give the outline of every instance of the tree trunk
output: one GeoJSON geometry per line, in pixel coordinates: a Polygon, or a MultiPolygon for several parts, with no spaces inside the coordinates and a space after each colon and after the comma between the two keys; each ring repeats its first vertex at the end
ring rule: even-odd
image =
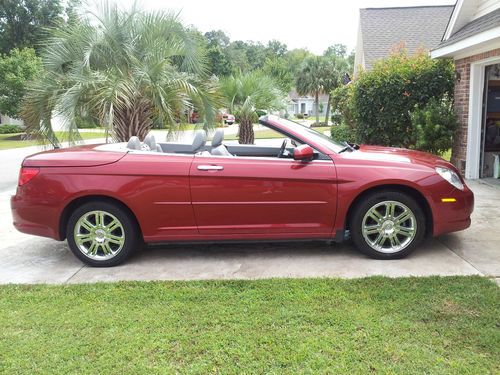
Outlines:
{"type": "Polygon", "coordinates": [[[316,124],[319,125],[319,93],[317,90],[315,93],[315,108],[316,124]]]}
{"type": "Polygon", "coordinates": [[[328,100],[326,109],[325,118],[325,126],[328,126],[328,123],[330,115],[330,110],[331,102],[330,95],[328,95],[328,100]]]}
{"type": "Polygon", "coordinates": [[[142,142],[152,126],[151,112],[149,104],[145,100],[137,99],[130,107],[122,108],[114,108],[113,129],[114,135],[117,141],[122,142],[126,142],[133,136],[137,136],[142,142]]]}
{"type": "Polygon", "coordinates": [[[254,142],[254,134],[253,125],[251,119],[241,119],[239,127],[239,144],[253,144],[254,142]]]}

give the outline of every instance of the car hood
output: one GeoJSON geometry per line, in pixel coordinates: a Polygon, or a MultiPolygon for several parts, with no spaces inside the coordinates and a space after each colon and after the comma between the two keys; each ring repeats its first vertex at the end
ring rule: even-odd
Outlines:
{"type": "Polygon", "coordinates": [[[119,160],[126,155],[127,151],[103,151],[95,147],[98,145],[84,145],[74,147],[50,150],[31,155],[25,158],[22,165],[26,167],[89,167],[103,165],[113,163],[119,160]]]}
{"type": "Polygon", "coordinates": [[[420,151],[392,147],[388,147],[365,145],[361,145],[358,150],[351,152],[344,152],[346,158],[353,159],[357,159],[361,161],[386,162],[390,164],[412,164],[430,167],[441,166],[449,167],[452,165],[440,157],[435,155],[420,151]]]}

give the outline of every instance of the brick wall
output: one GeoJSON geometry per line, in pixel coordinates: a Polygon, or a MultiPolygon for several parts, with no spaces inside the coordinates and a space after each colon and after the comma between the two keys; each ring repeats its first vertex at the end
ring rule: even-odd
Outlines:
{"type": "MultiPolygon", "coordinates": [[[[487,52],[456,60],[455,65],[456,70],[461,76],[460,82],[456,82],[454,95],[455,105],[455,110],[460,124],[458,132],[456,136],[452,150],[451,162],[464,172],[465,166],[467,143],[467,133],[468,125],[469,103],[470,75],[470,67],[471,63],[493,57],[500,56],[500,49],[496,49],[487,52]]],[[[481,93],[474,93],[477,95],[481,95],[481,93]]]]}

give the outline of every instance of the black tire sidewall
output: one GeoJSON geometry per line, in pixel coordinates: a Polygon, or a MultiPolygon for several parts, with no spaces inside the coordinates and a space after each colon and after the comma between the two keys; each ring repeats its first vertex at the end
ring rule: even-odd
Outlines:
{"type": "Polygon", "coordinates": [[[86,203],[80,206],[73,211],[69,218],[66,231],[68,244],[70,249],[76,257],[86,264],[95,267],[112,267],[120,264],[130,257],[139,244],[139,240],[138,229],[135,221],[131,218],[129,213],[117,205],[108,202],[100,201],[86,203]],[[125,232],[125,243],[121,251],[113,258],[105,260],[98,260],[90,258],[81,252],[76,244],[74,237],[74,227],[81,216],[88,212],[98,210],[107,212],[115,216],[121,223],[125,232]]]}
{"type": "Polygon", "coordinates": [[[422,209],[415,199],[409,195],[401,192],[393,191],[379,191],[371,194],[365,197],[355,206],[350,222],[350,231],[352,240],[359,251],[375,259],[399,259],[404,257],[411,253],[421,243],[425,236],[426,226],[426,222],[424,213],[422,209]],[[417,233],[412,242],[406,248],[394,253],[382,253],[370,247],[366,242],[362,233],[362,221],[367,211],[372,207],[378,203],[386,200],[390,200],[399,202],[407,206],[413,213],[416,219],[417,225],[417,233]]]}

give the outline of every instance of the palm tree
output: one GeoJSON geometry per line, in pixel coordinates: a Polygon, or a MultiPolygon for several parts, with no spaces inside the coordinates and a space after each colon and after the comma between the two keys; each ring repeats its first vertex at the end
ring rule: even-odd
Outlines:
{"type": "Polygon", "coordinates": [[[256,71],[252,72],[223,78],[220,83],[220,89],[222,94],[226,101],[229,111],[236,115],[239,122],[239,144],[254,144],[254,137],[253,124],[257,119],[259,110],[277,110],[283,108],[285,95],[280,90],[277,84],[274,80],[260,72],[256,71]]]}
{"type": "Polygon", "coordinates": [[[349,71],[348,63],[346,58],[342,56],[323,56],[323,66],[322,70],[323,80],[323,88],[328,97],[328,100],[325,115],[325,125],[327,125],[329,120],[331,104],[331,96],[330,94],[333,90],[342,85],[342,81],[345,73],[349,71]]]}
{"type": "Polygon", "coordinates": [[[316,123],[319,124],[319,96],[324,90],[324,65],[321,56],[311,56],[306,58],[302,64],[296,80],[296,90],[299,95],[304,95],[313,94],[315,101],[315,109],[316,123]]]}
{"type": "Polygon", "coordinates": [[[209,126],[215,122],[215,110],[218,106],[217,87],[214,81],[208,78],[204,54],[199,35],[183,26],[175,14],[160,11],[146,13],[134,8],[129,11],[119,10],[116,5],[104,3],[97,12],[87,14],[78,22],[52,32],[42,53],[42,60],[45,72],[30,88],[25,101],[23,117],[30,131],[37,133],[52,141],[55,146],[59,143],[52,129],[51,118],[57,116],[61,118],[70,142],[80,139],[76,125],[77,119],[87,116],[97,117],[102,124],[106,124],[116,140],[125,141],[134,135],[143,139],[154,123],[159,123],[172,131],[177,131],[176,119],[190,109],[196,107],[205,120],[205,125],[209,126]]]}

